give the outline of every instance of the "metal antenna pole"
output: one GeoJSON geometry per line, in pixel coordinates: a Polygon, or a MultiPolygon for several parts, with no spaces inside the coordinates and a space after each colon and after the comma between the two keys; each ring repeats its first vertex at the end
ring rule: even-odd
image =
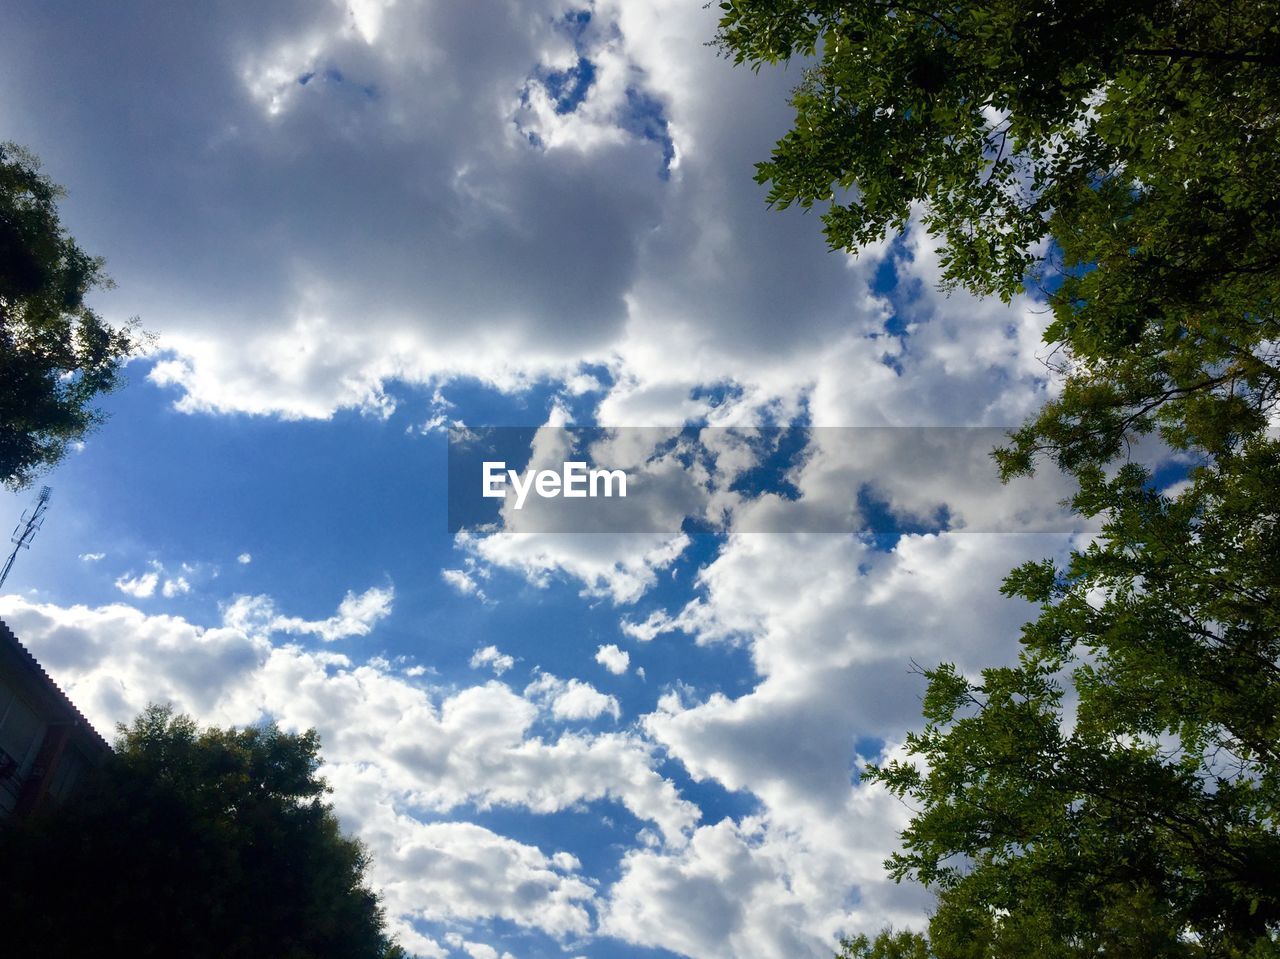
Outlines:
{"type": "Polygon", "coordinates": [[[42,486],[33,508],[23,512],[11,538],[14,547],[0,573],[0,587],[2,587],[13,566],[20,549],[29,549],[36,532],[40,529],[43,523],[52,491],[49,486],[42,486]]]}

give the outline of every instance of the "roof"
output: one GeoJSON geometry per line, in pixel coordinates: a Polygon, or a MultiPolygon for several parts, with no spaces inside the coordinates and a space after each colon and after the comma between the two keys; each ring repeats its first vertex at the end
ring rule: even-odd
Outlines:
{"type": "Polygon", "coordinates": [[[42,705],[60,721],[77,727],[83,734],[89,747],[109,753],[112,747],[93,726],[61,688],[56,684],[32,653],[22,644],[9,626],[0,619],[0,677],[12,677],[16,680],[24,683],[24,691],[41,700],[42,705]]]}

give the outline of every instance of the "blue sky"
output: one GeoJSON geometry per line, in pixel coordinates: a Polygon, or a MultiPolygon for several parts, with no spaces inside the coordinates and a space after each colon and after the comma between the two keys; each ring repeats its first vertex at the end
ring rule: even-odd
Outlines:
{"type": "MultiPolygon", "coordinates": [[[[104,255],[117,285],[94,301],[115,322],[137,316],[157,341],[103,406],[109,422],[43,480],[55,489],[47,523],[6,584],[0,613],[103,730],[158,699],[212,723],[276,722],[320,729],[337,813],[374,853],[373,877],[402,942],[419,956],[752,959],[829,955],[839,935],[923,922],[928,894],[887,880],[881,865],[905,820],[899,803],[857,779],[860,763],[895,753],[916,721],[922,688],[909,663],[950,660],[971,671],[1009,658],[1027,609],[997,596],[999,579],[1018,562],[1063,553],[1070,535],[1045,533],[1045,498],[1014,488],[998,501],[985,477],[942,459],[907,459],[895,443],[850,444],[820,431],[801,456],[733,441],[732,427],[1000,427],[1018,423],[1054,389],[1037,357],[1045,311],[1029,296],[1004,304],[939,293],[935,244],[919,228],[851,257],[826,250],[815,217],[767,211],[752,168],[788,125],[786,97],[798,70],[737,71],[708,48],[716,11],[674,0],[215,4],[189,8],[132,0],[106,7],[18,0],[0,40],[0,135],[29,146],[68,193],[63,220],[86,249],[104,255]],[[503,514],[504,529],[451,535],[447,526],[447,431],[453,425],[534,427],[548,457],[564,424],[704,430],[721,454],[712,476],[620,438],[610,453],[720,508],[706,534],[549,532],[547,513],[503,514]]],[[[16,522],[31,492],[0,495],[0,521],[16,522]]]]}

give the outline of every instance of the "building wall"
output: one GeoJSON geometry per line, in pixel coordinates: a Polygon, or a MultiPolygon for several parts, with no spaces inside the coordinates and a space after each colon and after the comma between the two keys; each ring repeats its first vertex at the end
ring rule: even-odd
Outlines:
{"type": "Polygon", "coordinates": [[[11,677],[0,677],[0,816],[10,816],[17,805],[22,785],[28,778],[47,729],[46,723],[42,722],[35,708],[20,696],[11,677]]]}
{"type": "Polygon", "coordinates": [[[61,801],[73,792],[87,770],[110,755],[110,748],[6,625],[0,621],[0,820],[28,815],[48,803],[61,801]]]}

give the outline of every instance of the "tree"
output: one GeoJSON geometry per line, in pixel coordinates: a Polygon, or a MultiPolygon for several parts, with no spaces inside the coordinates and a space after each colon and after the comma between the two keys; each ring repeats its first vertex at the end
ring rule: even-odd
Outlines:
{"type": "Polygon", "coordinates": [[[1143,468],[1126,464],[1111,480],[1096,479],[1081,493],[1081,509],[1106,517],[1102,536],[1060,570],[1050,562],[1026,564],[1008,577],[1003,590],[1042,605],[1040,617],[1024,629],[1020,662],[970,680],[946,665],[929,672],[924,731],[908,738],[908,754],[927,759],[927,772],[909,761],[894,761],[871,776],[920,806],[889,866],[897,878],[913,875],[943,891],[931,930],[938,955],[948,958],[955,943],[987,942],[990,949],[971,955],[1045,955],[1037,943],[1056,942],[1064,955],[1280,956],[1280,602],[1280,445],[1256,438],[1239,454],[1198,469],[1189,490],[1174,499],[1151,488],[1143,468]]]}
{"type": "Polygon", "coordinates": [[[934,959],[927,940],[921,934],[904,931],[894,932],[886,928],[873,939],[865,935],[860,935],[842,940],[841,949],[835,959],[934,959]]]}
{"type": "Polygon", "coordinates": [[[0,143],[0,483],[12,489],[22,488],[63,456],[69,443],[77,441],[101,423],[104,415],[90,405],[97,396],[118,386],[121,365],[143,344],[134,324],[113,329],[84,300],[91,290],[110,286],[101,259],[88,256],[62,228],[55,203],[63,193],[40,172],[38,161],[21,147],[0,143]]]}
{"type": "Polygon", "coordinates": [[[908,739],[908,758],[869,773],[919,809],[889,865],[896,878],[918,877],[940,893],[929,944],[940,959],[1029,956],[1268,956],[1280,954],[1280,531],[1280,443],[1272,430],[1280,382],[1280,4],[1192,0],[963,0],[949,4],[822,0],[725,0],[718,41],[729,56],[757,67],[803,55],[813,63],[793,98],[797,122],[757,171],[773,205],[821,206],[830,244],[849,250],[903,228],[914,209],[942,243],[946,283],[1008,298],[1027,285],[1038,287],[1054,313],[1045,337],[1064,388],[995,455],[1004,477],[1033,471],[1043,456],[1078,478],[1077,511],[1102,521],[1102,535],[1059,568],[1051,562],[1027,564],[1008,576],[1004,592],[1040,605],[1039,618],[1025,627],[1018,664],[965,677],[946,664],[928,672],[924,730],[908,739]],[[1133,436],[1154,431],[1191,466],[1171,489],[1126,456],[1133,436]]]}
{"type": "Polygon", "coordinates": [[[803,56],[814,61],[794,95],[795,124],[756,171],[773,206],[826,206],[823,218],[831,246],[851,251],[904,227],[915,207],[927,227],[941,238],[946,283],[1008,298],[1029,282],[1043,284],[1055,318],[1047,333],[1066,387],[1020,434],[1001,462],[1006,471],[1028,471],[1037,452],[1049,452],[1066,469],[1110,459],[1123,449],[1127,432],[1161,427],[1179,444],[1202,443],[1214,453],[1263,426],[1280,393],[1280,330],[1274,308],[1280,293],[1280,4],[1273,0],[966,0],[948,4],[853,0],[723,0],[718,44],[737,62],[759,67],[803,56]]]}
{"type": "Polygon", "coordinates": [[[0,926],[11,954],[71,957],[106,955],[235,959],[361,959],[395,959],[405,954],[387,938],[377,897],[363,882],[369,858],[358,842],[343,835],[330,806],[322,800],[327,788],[318,776],[319,742],[314,730],[292,736],[272,726],[206,730],[167,707],[151,706],[128,727],[121,724],[114,757],[62,807],[0,833],[0,861],[10,864],[0,888],[0,926]]]}

